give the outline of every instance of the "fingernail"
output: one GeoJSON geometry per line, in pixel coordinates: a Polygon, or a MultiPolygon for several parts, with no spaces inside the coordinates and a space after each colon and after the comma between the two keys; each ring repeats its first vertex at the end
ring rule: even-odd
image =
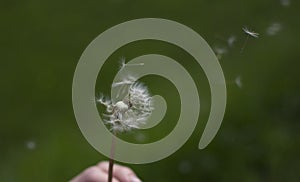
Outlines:
{"type": "Polygon", "coordinates": [[[131,182],[142,182],[140,179],[134,176],[133,176],[130,178],[131,182]]]}

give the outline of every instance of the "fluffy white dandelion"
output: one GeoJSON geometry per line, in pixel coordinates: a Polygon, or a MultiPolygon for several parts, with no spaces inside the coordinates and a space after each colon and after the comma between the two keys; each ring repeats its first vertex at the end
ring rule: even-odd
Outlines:
{"type": "MultiPolygon", "coordinates": [[[[106,111],[103,115],[105,124],[109,125],[111,130],[115,135],[122,132],[130,131],[133,129],[137,129],[147,121],[151,114],[153,109],[152,104],[152,98],[148,91],[147,87],[137,81],[137,78],[130,76],[125,77],[125,78],[118,82],[113,83],[112,86],[114,88],[118,87],[118,91],[116,96],[117,102],[113,102],[109,99],[101,95],[96,101],[106,107],[106,111]]],[[[113,136],[112,141],[110,158],[109,162],[108,177],[108,182],[112,182],[112,178],[114,161],[114,155],[116,136],[113,136]]],[[[128,66],[140,66],[144,65],[143,63],[127,64],[123,56],[120,61],[120,68],[121,70],[128,66]]]]}
{"type": "MultiPolygon", "coordinates": [[[[137,82],[132,82],[128,88],[126,96],[121,100],[115,103],[113,103],[108,99],[101,97],[96,101],[106,107],[106,114],[104,114],[106,124],[110,125],[112,131],[116,133],[121,132],[129,131],[133,129],[137,129],[144,124],[151,114],[153,109],[152,99],[146,86],[136,81],[137,82]]],[[[130,78],[126,78],[125,80],[130,80],[130,78]]],[[[127,85],[127,82],[123,83],[127,85]]]]}

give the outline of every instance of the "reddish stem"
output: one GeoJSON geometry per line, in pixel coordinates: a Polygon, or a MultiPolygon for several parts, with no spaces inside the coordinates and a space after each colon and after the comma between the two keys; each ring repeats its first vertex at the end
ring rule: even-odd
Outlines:
{"type": "Polygon", "coordinates": [[[114,158],[115,148],[116,136],[114,135],[112,139],[111,150],[109,162],[108,177],[108,182],[112,182],[113,172],[114,158]]]}

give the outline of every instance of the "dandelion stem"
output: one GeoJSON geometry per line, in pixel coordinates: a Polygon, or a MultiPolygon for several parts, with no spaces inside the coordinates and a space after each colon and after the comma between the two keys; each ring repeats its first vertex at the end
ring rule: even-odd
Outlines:
{"type": "Polygon", "coordinates": [[[108,175],[109,173],[108,178],[108,182],[112,182],[113,170],[114,161],[115,160],[111,159],[109,161],[109,171],[108,175]]]}
{"type": "Polygon", "coordinates": [[[113,172],[114,159],[115,147],[116,138],[115,133],[116,135],[115,131],[112,139],[112,141],[110,155],[109,163],[108,176],[108,182],[112,182],[113,172]]]}

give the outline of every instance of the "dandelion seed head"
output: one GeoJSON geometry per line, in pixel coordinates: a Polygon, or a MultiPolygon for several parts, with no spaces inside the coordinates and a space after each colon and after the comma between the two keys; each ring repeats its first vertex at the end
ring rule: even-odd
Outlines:
{"type": "Polygon", "coordinates": [[[109,100],[103,96],[96,101],[101,104],[105,105],[107,109],[106,110],[107,114],[104,114],[105,120],[104,122],[109,125],[111,130],[115,132],[122,132],[129,131],[133,129],[138,129],[141,125],[145,123],[150,116],[154,108],[152,102],[152,98],[149,92],[147,87],[143,84],[139,82],[132,76],[128,76],[121,81],[117,86],[126,85],[128,86],[126,91],[126,95],[120,100],[115,103],[113,103],[109,100]]]}
{"type": "Polygon", "coordinates": [[[127,111],[129,106],[122,101],[118,101],[115,105],[115,109],[121,112],[123,112],[127,111]]]}
{"type": "Polygon", "coordinates": [[[249,36],[253,37],[254,38],[258,38],[259,36],[259,34],[255,32],[250,30],[246,27],[242,28],[242,29],[246,35],[247,34],[249,36]]]}
{"type": "Polygon", "coordinates": [[[109,113],[113,112],[113,106],[112,105],[108,105],[106,109],[107,112],[109,113]]]}

